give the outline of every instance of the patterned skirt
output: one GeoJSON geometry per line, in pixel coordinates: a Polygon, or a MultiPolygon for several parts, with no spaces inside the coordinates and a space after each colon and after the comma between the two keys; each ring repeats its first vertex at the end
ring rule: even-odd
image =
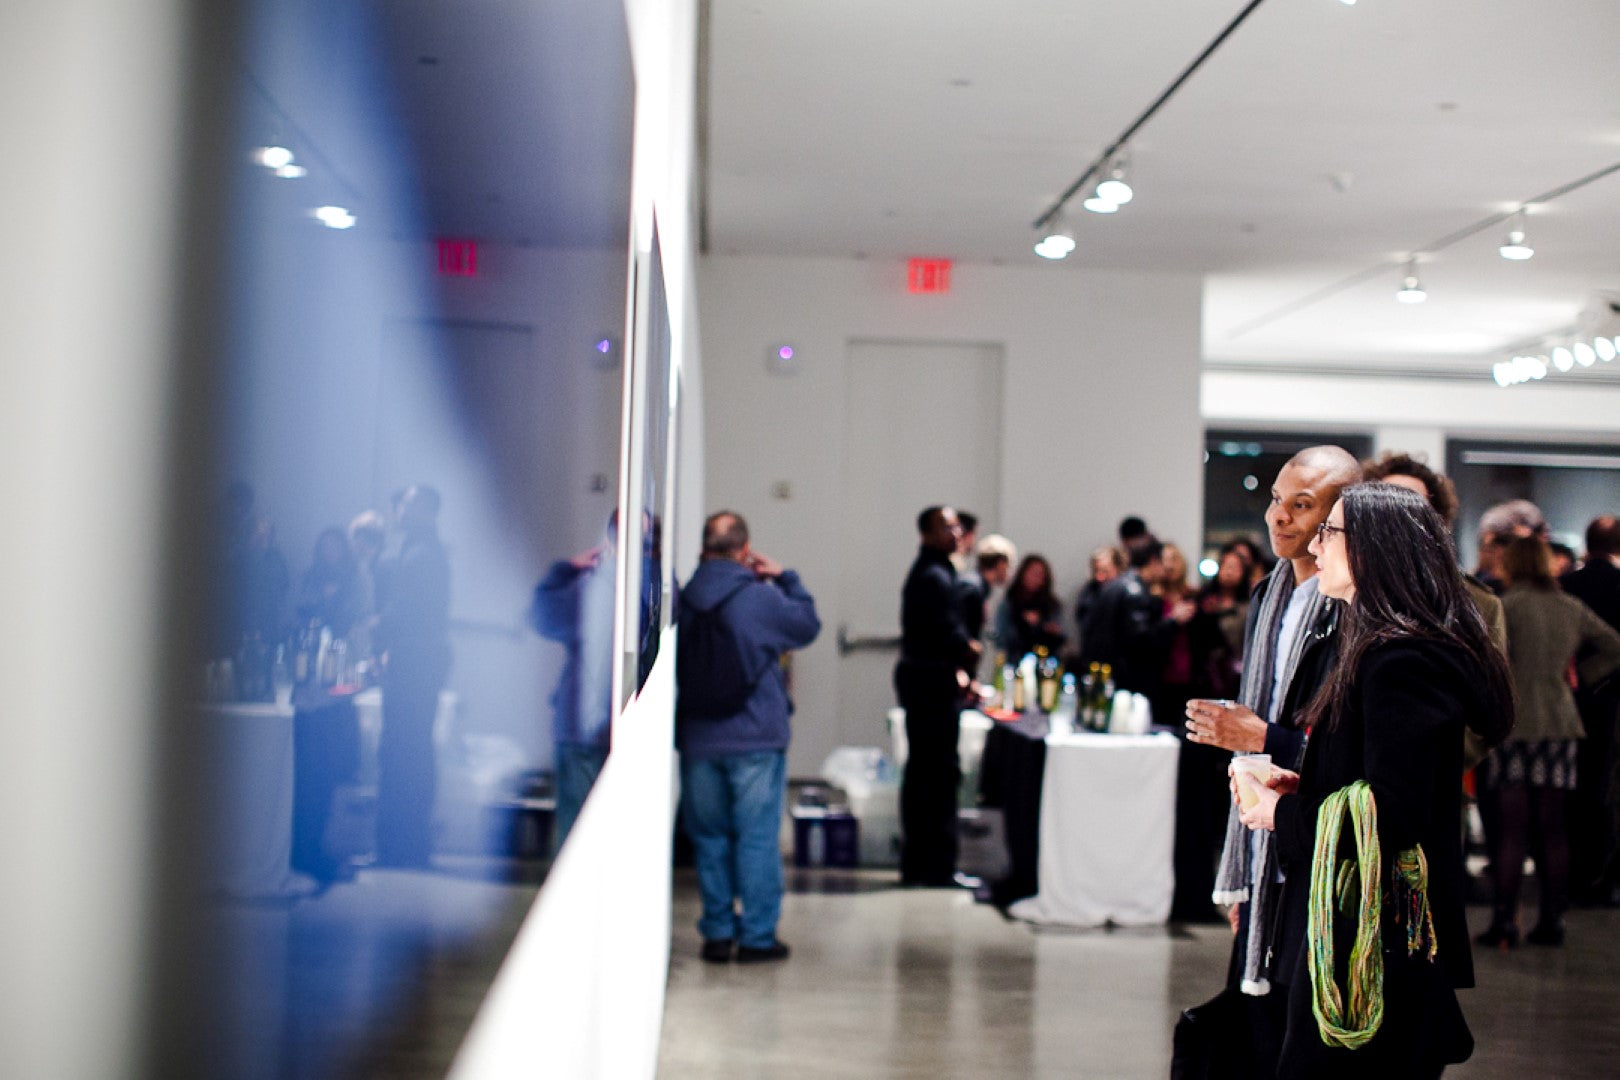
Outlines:
{"type": "Polygon", "coordinates": [[[1516,785],[1567,790],[1575,790],[1577,777],[1577,739],[1551,739],[1531,742],[1510,740],[1493,749],[1479,765],[1478,779],[1484,789],[1516,785]]]}

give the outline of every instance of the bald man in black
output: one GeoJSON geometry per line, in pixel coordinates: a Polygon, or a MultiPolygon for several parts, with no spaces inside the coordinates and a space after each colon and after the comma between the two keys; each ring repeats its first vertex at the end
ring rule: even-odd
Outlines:
{"type": "Polygon", "coordinates": [[[953,508],[933,505],[919,515],[920,550],[902,589],[902,653],[894,677],[899,703],[904,710],[909,751],[902,782],[900,808],[902,829],[901,884],[934,888],[953,885],[956,866],[956,808],[960,775],[957,751],[962,693],[968,682],[967,673],[976,666],[980,645],[966,631],[952,561],[962,530],[953,508]]]}

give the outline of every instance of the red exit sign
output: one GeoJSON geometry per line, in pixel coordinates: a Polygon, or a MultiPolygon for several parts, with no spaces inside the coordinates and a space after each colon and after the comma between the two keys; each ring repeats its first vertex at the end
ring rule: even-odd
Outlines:
{"type": "Polygon", "coordinates": [[[908,262],[908,290],[914,294],[947,294],[949,290],[952,261],[948,259],[914,258],[908,262]]]}
{"type": "Polygon", "coordinates": [[[437,266],[439,275],[470,277],[476,276],[478,247],[477,242],[473,240],[439,239],[437,243],[437,266]]]}

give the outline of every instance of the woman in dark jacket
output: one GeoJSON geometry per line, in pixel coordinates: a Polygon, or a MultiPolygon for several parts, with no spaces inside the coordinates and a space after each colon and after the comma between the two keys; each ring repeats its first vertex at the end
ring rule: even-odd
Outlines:
{"type": "Polygon", "coordinates": [[[1252,588],[1249,579],[1250,566],[1245,546],[1233,540],[1222,547],[1218,555],[1218,569],[1215,577],[1204,585],[1197,596],[1197,613],[1188,628],[1192,649],[1199,696],[1217,699],[1236,699],[1239,690],[1245,626],[1252,588]]]}
{"type": "Polygon", "coordinates": [[[1025,655],[1043,646],[1056,657],[1066,639],[1060,624],[1060,605],[1053,590],[1053,576],[1049,562],[1040,554],[1029,554],[1020,563],[998,612],[996,625],[997,647],[1006,654],[1007,661],[1015,664],[1025,655]]]}
{"type": "Polygon", "coordinates": [[[347,634],[359,615],[361,604],[361,580],[358,562],[351,550],[346,532],[341,527],[331,526],[320,533],[314,546],[311,565],[303,576],[296,612],[301,621],[317,620],[323,625],[330,627],[334,635],[340,637],[347,634]]]}
{"type": "Polygon", "coordinates": [[[1459,829],[1464,725],[1494,743],[1512,726],[1512,696],[1507,666],[1463,586],[1445,526],[1425,500],[1406,489],[1376,482],[1347,488],[1313,543],[1323,593],[1345,602],[1339,663],[1304,714],[1310,735],[1300,774],[1273,769],[1264,789],[1239,778],[1252,805],[1242,815],[1249,827],[1275,829],[1280,864],[1285,873],[1276,964],[1289,1009],[1278,1077],[1435,1077],[1447,1063],[1465,1060],[1474,1045],[1454,992],[1474,982],[1464,908],[1465,879],[1459,829]],[[1361,858],[1354,842],[1357,817],[1381,845],[1378,859],[1361,858]],[[1353,937],[1358,916],[1373,920],[1371,948],[1357,950],[1353,937]],[[1368,993],[1346,988],[1347,969],[1361,964],[1368,993]],[[1341,827],[1317,821],[1324,807],[1344,813],[1341,827]],[[1376,962],[1383,964],[1381,981],[1369,977],[1376,962]],[[1329,1015],[1319,1022],[1312,1002],[1329,1015]]]}

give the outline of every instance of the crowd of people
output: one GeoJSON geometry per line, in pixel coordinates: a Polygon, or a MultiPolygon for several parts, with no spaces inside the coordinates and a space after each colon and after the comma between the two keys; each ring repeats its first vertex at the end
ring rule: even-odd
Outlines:
{"type": "Polygon", "coordinates": [[[1506,949],[1518,944],[1519,881],[1527,851],[1534,851],[1540,886],[1540,915],[1528,941],[1561,946],[1572,880],[1584,902],[1614,902],[1614,673],[1620,669],[1620,529],[1612,515],[1591,522],[1584,565],[1556,578],[1545,519],[1523,500],[1492,508],[1480,522],[1480,563],[1471,577],[1459,570],[1451,536],[1458,503],[1448,479],[1405,454],[1389,454],[1359,466],[1339,448],[1317,447],[1296,456],[1278,475],[1266,521],[1279,567],[1252,596],[1238,701],[1191,700],[1186,710],[1189,741],[1240,754],[1267,753],[1263,785],[1232,801],[1214,897],[1229,908],[1236,937],[1228,987],[1202,1010],[1231,1038],[1177,1049],[1242,1062],[1239,1075],[1339,1076],[1379,1069],[1399,1076],[1434,1076],[1470,1054],[1473,1042],[1455,992],[1474,983],[1464,907],[1472,888],[1463,859],[1464,770],[1471,770],[1484,824],[1494,918],[1476,943],[1506,949]],[[1376,971],[1381,990],[1354,1003],[1336,982],[1348,970],[1360,981],[1376,971]],[[1572,792],[1583,809],[1567,816],[1572,792]]]}
{"type": "MultiPolygon", "coordinates": [[[[1071,607],[1058,598],[1052,564],[1042,553],[1019,554],[1014,544],[1001,534],[979,536],[976,514],[940,506],[927,508],[918,519],[920,553],[902,590],[902,657],[895,674],[896,694],[907,715],[908,763],[902,790],[902,883],[943,886],[962,880],[955,874],[956,738],[960,708],[977,703],[1001,667],[1034,652],[1049,655],[1073,672],[1107,664],[1115,688],[1143,694],[1162,723],[1173,723],[1192,697],[1233,698],[1239,689],[1244,627],[1252,592],[1274,563],[1252,538],[1238,537],[1220,547],[1215,575],[1200,587],[1191,583],[1189,561],[1178,546],[1160,541],[1140,517],[1130,516],[1119,524],[1118,543],[1099,546],[1090,553],[1088,574],[1071,607]]],[[[1173,916],[1182,921],[1212,921],[1213,849],[1220,840],[1219,815],[1209,810],[1226,797],[1226,754],[1192,742],[1182,747],[1173,916]]]]}
{"type": "MultiPolygon", "coordinates": [[[[449,618],[450,564],[438,533],[439,493],[422,483],[399,490],[392,498],[389,519],[373,509],[360,512],[346,527],[334,525],[321,530],[296,590],[270,520],[258,510],[253,487],[240,481],[229,486],[222,504],[209,635],[203,644],[208,661],[229,664],[233,686],[218,689],[217,697],[268,697],[279,683],[290,689],[301,759],[300,784],[314,774],[339,780],[352,775],[358,763],[358,733],[348,695],[331,691],[375,683],[382,688],[383,723],[378,750],[376,857],[379,865],[419,868],[429,865],[436,776],[432,738],[439,697],[450,670],[449,618]],[[343,709],[342,717],[315,715],[343,709]]],[[[321,833],[329,798],[315,798],[321,809],[306,823],[295,822],[294,865],[324,883],[342,877],[348,868],[322,849],[321,833]]]]}
{"type": "Polygon", "coordinates": [[[1364,463],[1337,446],[1316,446],[1296,454],[1277,474],[1265,516],[1269,552],[1241,537],[1220,547],[1212,578],[1195,588],[1184,555],[1133,516],[1120,524],[1119,542],[1094,549],[1068,626],[1049,560],[994,535],[979,539],[973,515],[935,505],[918,516],[919,551],[902,590],[902,645],[894,679],[910,745],[901,790],[901,884],[930,888],[963,883],[955,868],[959,715],[1002,661],[1041,651],[1074,666],[1109,664],[1117,687],[1148,696],[1155,719],[1183,736],[1176,814],[1174,920],[1230,920],[1235,936],[1229,983],[1219,1008],[1251,1075],[1324,1076],[1380,1067],[1402,1076],[1434,1076],[1472,1050],[1456,990],[1473,985],[1471,947],[1517,947],[1524,857],[1534,855],[1540,907],[1528,943],[1562,946],[1569,905],[1620,903],[1620,765],[1614,749],[1620,687],[1620,525],[1610,514],[1589,523],[1583,554],[1560,562],[1541,511],[1522,499],[1491,508],[1480,521],[1478,566],[1465,573],[1452,537],[1459,503],[1450,481],[1413,456],[1393,452],[1364,463]],[[1373,1018],[1334,982],[1379,965],[1384,990],[1373,1018]],[[1486,870],[1471,876],[1464,858],[1469,798],[1483,823],[1486,870]],[[1463,905],[1484,890],[1494,907],[1490,927],[1471,940],[1463,905]],[[1263,755],[1262,783],[1242,799],[1233,755],[1263,755]],[[1370,834],[1382,841],[1381,855],[1351,843],[1370,834]]]}

